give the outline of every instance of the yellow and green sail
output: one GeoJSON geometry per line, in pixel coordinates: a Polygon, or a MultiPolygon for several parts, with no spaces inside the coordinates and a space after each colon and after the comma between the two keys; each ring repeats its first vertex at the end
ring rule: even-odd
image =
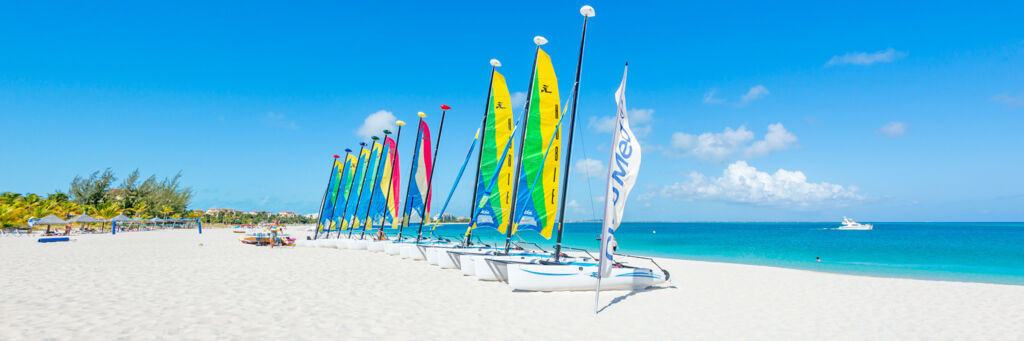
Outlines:
{"type": "Polygon", "coordinates": [[[354,202],[350,203],[350,212],[345,214],[352,218],[348,219],[348,224],[343,225],[343,229],[358,226],[359,216],[358,214],[361,200],[362,201],[366,199],[360,196],[363,190],[363,184],[368,167],[371,160],[371,150],[362,147],[359,158],[359,169],[354,179],[353,191],[350,198],[354,198],[354,202]]]}
{"type": "Polygon", "coordinates": [[[550,238],[552,234],[557,206],[559,179],[558,173],[561,162],[561,143],[557,125],[562,115],[556,75],[549,55],[538,48],[533,80],[529,96],[528,116],[522,153],[522,163],[518,185],[516,221],[514,225],[513,234],[522,229],[536,230],[546,238],[550,238]],[[551,150],[546,150],[550,144],[551,150]]]}
{"type": "Polygon", "coordinates": [[[491,96],[488,101],[484,131],[480,154],[479,179],[477,179],[478,193],[486,193],[493,177],[497,174],[496,187],[491,195],[477,198],[477,217],[476,222],[471,228],[483,227],[495,228],[504,234],[510,217],[514,153],[513,148],[505,148],[513,132],[513,117],[511,105],[511,97],[504,76],[496,71],[492,72],[491,96]],[[498,164],[502,158],[502,153],[507,151],[507,155],[504,159],[504,167],[498,164]]]}
{"type": "Polygon", "coordinates": [[[358,161],[357,156],[348,154],[343,169],[345,174],[342,175],[343,182],[341,187],[342,191],[338,194],[338,198],[332,223],[335,228],[343,229],[347,227],[346,213],[345,210],[349,209],[349,200],[354,200],[355,198],[350,196],[351,190],[355,182],[354,176],[355,177],[358,161]]]}

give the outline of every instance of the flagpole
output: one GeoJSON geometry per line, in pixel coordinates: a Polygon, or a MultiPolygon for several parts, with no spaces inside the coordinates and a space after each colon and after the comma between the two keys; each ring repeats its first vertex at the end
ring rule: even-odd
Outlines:
{"type": "MultiPolygon", "coordinates": [[[[341,217],[341,222],[337,226],[337,239],[338,237],[340,240],[341,230],[344,225],[348,207],[350,200],[351,195],[351,191],[348,191],[345,198],[346,200],[341,217]]],[[[352,150],[346,147],[346,157],[343,162],[346,169],[347,167],[347,161],[350,154],[352,150]]],[[[348,187],[351,188],[351,183],[354,183],[354,179],[348,179],[350,183],[348,187]]],[[[358,169],[358,157],[355,165],[358,169]]],[[[345,172],[344,170],[341,176],[344,176],[345,172]]],[[[341,184],[344,186],[344,183],[341,184]]]]}
{"type": "MultiPolygon", "coordinates": [[[[496,68],[501,66],[500,60],[495,59],[491,59],[490,63],[492,67],[487,94],[485,98],[485,108],[482,127],[480,135],[480,144],[477,163],[476,174],[473,181],[473,193],[471,201],[471,209],[470,216],[474,217],[476,212],[478,191],[480,176],[480,167],[482,160],[483,147],[486,136],[486,129],[488,114],[490,110],[490,100],[493,88],[493,79],[496,68]]],[[[467,230],[464,242],[465,247],[471,245],[471,238],[473,227],[471,224],[467,230]]]]}
{"type": "Polygon", "coordinates": [[[535,36],[534,41],[537,46],[535,52],[535,57],[531,71],[530,81],[528,88],[529,94],[525,103],[524,108],[523,116],[521,116],[521,124],[524,126],[520,136],[521,137],[518,150],[518,156],[516,159],[516,165],[513,171],[513,184],[509,220],[506,226],[506,237],[504,253],[509,253],[511,244],[511,237],[513,233],[513,226],[515,226],[515,215],[518,198],[518,189],[522,158],[526,135],[529,124],[529,108],[532,100],[533,92],[533,83],[536,76],[536,65],[541,45],[547,44],[547,40],[541,36],[535,36]]]}
{"type": "Polygon", "coordinates": [[[337,155],[333,155],[334,157],[331,163],[331,169],[328,181],[328,185],[324,192],[319,211],[317,217],[317,226],[314,235],[314,239],[317,239],[321,228],[322,223],[321,220],[323,212],[324,206],[325,201],[330,188],[330,181],[333,176],[335,167],[336,167],[335,162],[339,156],[337,155]]]}
{"type": "MultiPolygon", "coordinates": [[[[358,212],[359,204],[361,200],[362,189],[362,185],[364,184],[368,170],[365,168],[368,168],[370,159],[370,155],[372,155],[372,144],[371,147],[371,151],[367,158],[366,162],[366,166],[363,167],[364,173],[360,182],[360,185],[358,189],[357,199],[354,213],[352,214],[353,219],[350,220],[349,232],[348,237],[351,238],[353,233],[354,228],[351,224],[352,221],[356,220],[358,216],[358,212]]],[[[359,161],[367,143],[363,142],[360,142],[361,149],[360,152],[359,157],[357,157],[357,170],[359,169],[358,165],[359,161]]]]}
{"type": "Polygon", "coordinates": [[[569,134],[565,159],[567,160],[563,175],[563,184],[561,196],[561,202],[558,215],[559,221],[558,232],[555,249],[555,261],[558,262],[560,258],[563,232],[565,206],[570,170],[572,151],[575,122],[578,102],[578,95],[580,86],[581,70],[587,28],[588,18],[595,15],[594,9],[590,5],[585,5],[580,9],[580,13],[584,16],[583,28],[574,84],[573,95],[573,103],[570,117],[569,134]]]}
{"type": "MultiPolygon", "coordinates": [[[[595,295],[595,314],[598,313],[599,301],[599,296],[602,280],[604,273],[604,264],[606,261],[606,255],[608,244],[607,235],[609,228],[606,224],[609,213],[608,212],[609,207],[607,203],[607,195],[612,185],[612,178],[613,168],[609,166],[606,184],[606,200],[601,230],[602,230],[599,249],[599,259],[597,279],[597,285],[595,295]]],[[[621,131],[617,128],[620,127],[622,117],[617,110],[612,141],[613,145],[610,149],[609,162],[610,166],[615,158],[615,145],[619,140],[621,131]]],[[[628,62],[626,62],[623,78],[623,82],[619,88],[624,91],[625,77],[628,70],[628,62]]]]}
{"type": "MultiPolygon", "coordinates": [[[[368,221],[374,197],[373,193],[376,189],[379,178],[377,175],[377,171],[379,170],[383,160],[384,147],[383,144],[381,150],[378,156],[378,165],[373,169],[374,173],[371,179],[370,195],[366,212],[364,216],[364,220],[361,222],[365,227],[363,227],[360,235],[360,239],[364,238],[367,227],[372,227],[372,221],[368,221]]],[[[391,132],[388,130],[384,130],[385,141],[391,132]]],[[[374,137],[371,138],[375,141],[380,138],[374,137]]],[[[371,155],[372,153],[372,147],[371,145],[371,155]]]]}
{"type": "Polygon", "coordinates": [[[443,131],[444,122],[446,114],[446,111],[452,109],[447,105],[443,104],[439,107],[442,109],[442,114],[439,126],[437,138],[433,152],[430,174],[428,178],[426,197],[423,200],[423,208],[421,216],[421,220],[418,229],[417,237],[415,242],[417,245],[422,237],[422,230],[424,223],[429,217],[426,207],[427,202],[430,201],[432,189],[432,180],[435,174],[435,170],[437,162],[437,155],[441,139],[441,135],[443,131]]]}
{"type": "MultiPolygon", "coordinates": [[[[344,174],[346,165],[343,160],[342,167],[341,171],[342,172],[338,173],[338,178],[337,182],[339,188],[336,189],[335,195],[333,200],[332,209],[330,213],[330,219],[332,222],[335,217],[336,208],[338,196],[340,195],[341,191],[340,186],[343,186],[342,177],[344,174]]],[[[346,161],[351,149],[346,149],[346,154],[344,159],[346,161]]],[[[330,231],[328,230],[324,238],[329,238],[330,231]]],[[[339,230],[340,232],[340,226],[338,226],[339,230]]]]}
{"type": "MultiPolygon", "coordinates": [[[[392,156],[391,169],[392,175],[389,179],[388,190],[385,196],[385,217],[383,218],[378,232],[383,233],[384,225],[386,221],[387,205],[390,201],[392,191],[393,191],[395,179],[393,177],[395,171],[396,163],[398,159],[398,144],[400,141],[402,127],[406,124],[404,121],[399,120],[395,122],[398,126],[394,145],[394,155],[392,156]]],[[[393,223],[398,218],[397,211],[397,204],[394,208],[395,212],[393,219],[393,223]]],[[[386,240],[386,234],[385,237],[381,240],[386,240]]]]}
{"type": "Polygon", "coordinates": [[[417,163],[419,158],[422,132],[422,124],[423,120],[427,115],[423,112],[418,112],[419,120],[417,127],[417,135],[416,137],[412,161],[408,172],[409,178],[407,182],[407,191],[405,197],[405,201],[403,204],[403,209],[402,220],[399,226],[399,232],[397,236],[397,240],[401,240],[401,238],[404,228],[408,221],[409,217],[409,209],[411,208],[411,204],[409,198],[411,191],[411,184],[414,178],[413,170],[417,163]]]}

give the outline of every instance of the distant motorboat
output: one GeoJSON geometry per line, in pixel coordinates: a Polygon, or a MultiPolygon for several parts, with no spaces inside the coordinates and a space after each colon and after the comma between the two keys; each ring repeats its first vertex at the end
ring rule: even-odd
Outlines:
{"type": "Polygon", "coordinates": [[[842,225],[836,229],[841,230],[873,230],[873,224],[862,224],[855,221],[847,217],[843,217],[842,225]]]}

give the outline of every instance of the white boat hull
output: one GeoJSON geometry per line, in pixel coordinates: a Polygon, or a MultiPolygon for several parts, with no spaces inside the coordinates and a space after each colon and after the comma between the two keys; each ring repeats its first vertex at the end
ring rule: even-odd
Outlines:
{"type": "MultiPolygon", "coordinates": [[[[508,274],[508,283],[513,290],[530,291],[586,291],[597,290],[597,266],[561,265],[521,264],[509,264],[507,268],[508,274]]],[[[643,268],[611,268],[611,276],[601,279],[601,290],[641,290],[667,281],[667,275],[661,271],[643,268]]]]}
{"type": "Polygon", "coordinates": [[[425,256],[418,246],[418,244],[412,243],[402,244],[400,255],[403,259],[419,260],[425,260],[425,256]]]}
{"type": "MultiPolygon", "coordinates": [[[[482,281],[501,281],[505,282],[508,280],[507,263],[495,262],[496,260],[532,263],[551,259],[551,254],[527,252],[529,253],[497,256],[493,255],[478,256],[474,261],[475,268],[474,273],[477,278],[482,281]]],[[[566,259],[566,261],[576,260],[574,258],[566,259]]]]}
{"type": "Polygon", "coordinates": [[[444,269],[452,269],[461,268],[461,255],[485,255],[494,252],[494,250],[466,248],[455,248],[451,249],[442,250],[438,254],[438,266],[444,269]]]}
{"type": "Polygon", "coordinates": [[[482,257],[482,255],[468,254],[459,255],[459,264],[461,272],[466,276],[475,276],[475,262],[478,257],[482,257]]]}
{"type": "Polygon", "coordinates": [[[389,240],[374,240],[367,243],[367,250],[373,252],[383,252],[388,244],[393,243],[389,240]]]}
{"type": "Polygon", "coordinates": [[[385,254],[390,255],[399,255],[403,244],[398,242],[394,242],[389,244],[385,245],[385,254]]]}

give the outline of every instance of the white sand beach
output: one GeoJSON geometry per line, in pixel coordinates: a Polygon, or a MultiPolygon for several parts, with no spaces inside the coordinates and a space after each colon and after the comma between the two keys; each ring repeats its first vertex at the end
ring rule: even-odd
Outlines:
{"type": "Polygon", "coordinates": [[[619,291],[602,293],[603,312],[593,314],[593,292],[553,293],[512,292],[506,284],[482,282],[455,271],[368,251],[315,248],[271,248],[242,245],[228,229],[209,229],[199,236],[195,230],[140,232],[78,236],[70,243],[39,244],[34,238],[0,237],[0,313],[0,340],[163,339],[215,340],[260,338],[279,339],[508,339],[536,338],[577,340],[608,339],[899,339],[942,339],[1019,340],[1024,338],[1024,286],[863,277],[764,267],[665,259],[661,261],[671,272],[675,285],[634,292],[619,291]]]}

